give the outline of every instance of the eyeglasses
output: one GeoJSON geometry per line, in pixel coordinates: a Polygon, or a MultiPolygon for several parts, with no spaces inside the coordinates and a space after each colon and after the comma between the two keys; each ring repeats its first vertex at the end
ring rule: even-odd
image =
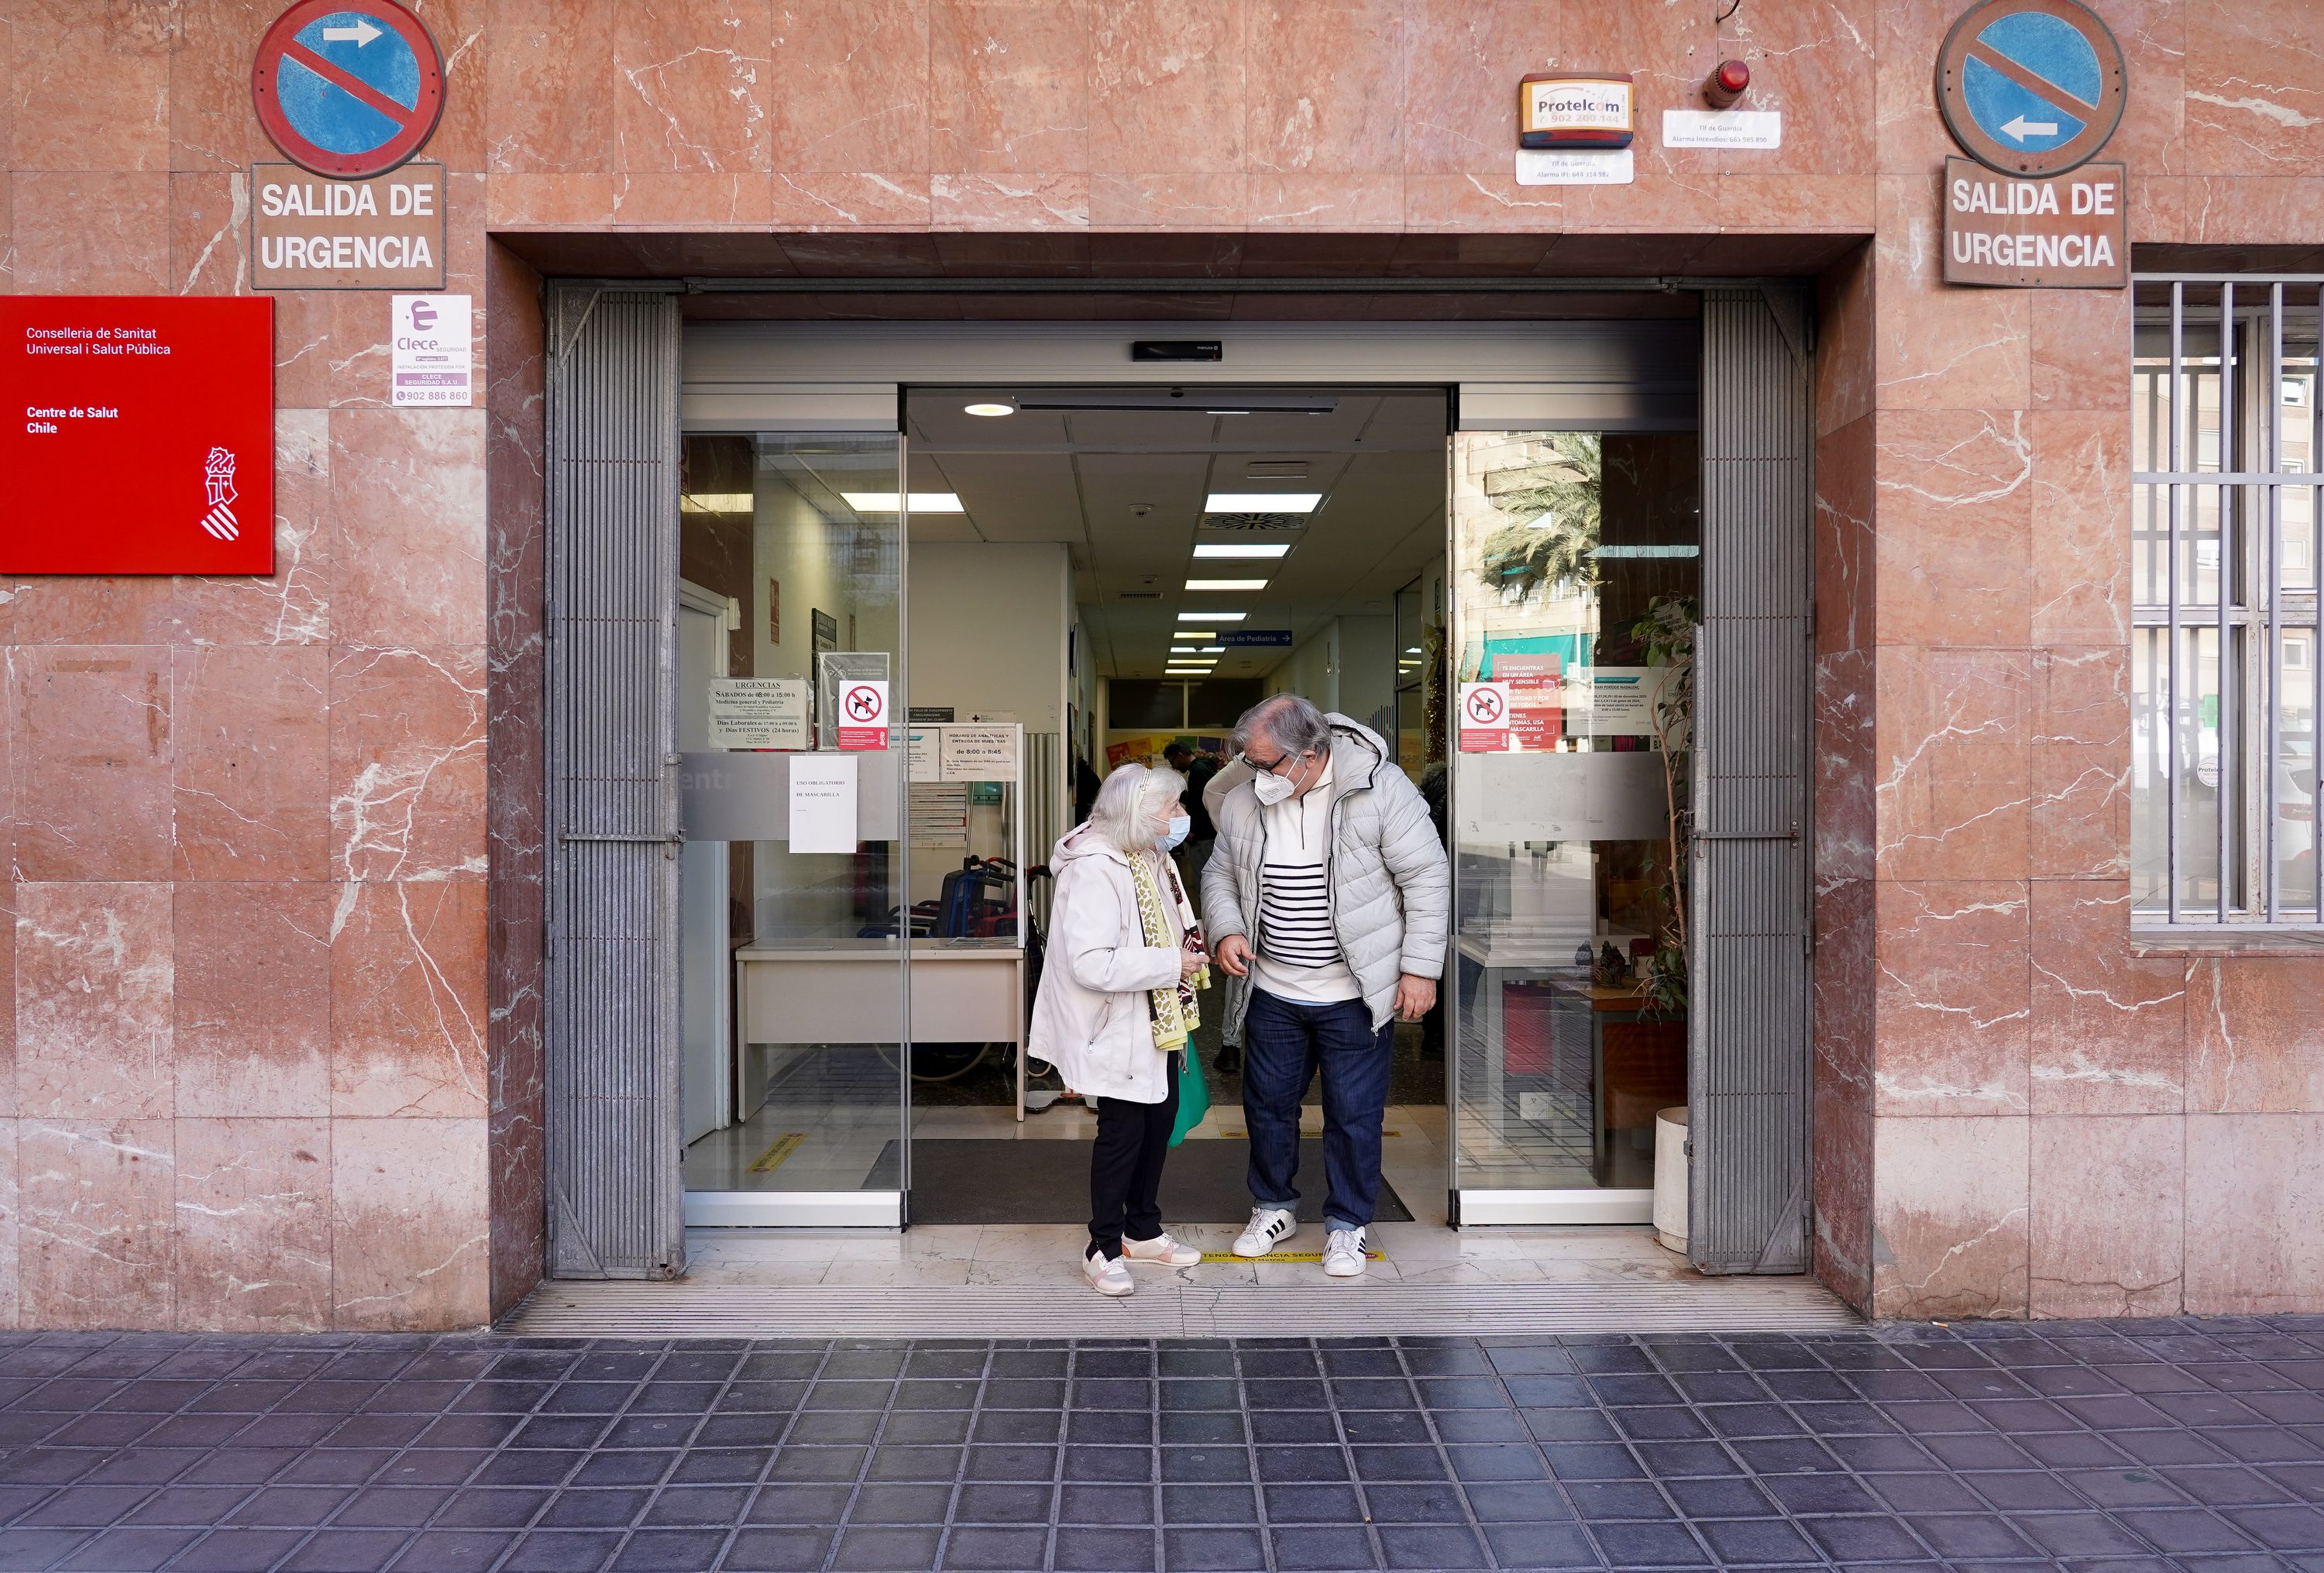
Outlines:
{"type": "Polygon", "coordinates": [[[1278,755],[1273,762],[1261,762],[1246,751],[1242,758],[1255,769],[1265,773],[1279,773],[1286,763],[1295,763],[1305,755],[1287,753],[1278,755]]]}

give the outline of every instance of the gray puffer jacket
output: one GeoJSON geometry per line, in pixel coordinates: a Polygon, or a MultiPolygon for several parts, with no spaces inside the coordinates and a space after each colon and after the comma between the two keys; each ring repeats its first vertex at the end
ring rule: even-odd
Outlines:
{"type": "MultiPolygon", "coordinates": [[[[1344,715],[1331,713],[1334,797],[1326,872],[1335,933],[1378,1030],[1391,1019],[1399,974],[1437,979],[1443,969],[1448,936],[1450,884],[1448,861],[1422,794],[1395,763],[1379,736],[1344,715]]],[[[1261,813],[1247,767],[1234,766],[1234,781],[1213,807],[1217,845],[1204,872],[1202,914],[1205,939],[1214,950],[1220,939],[1239,934],[1263,949],[1257,929],[1263,845],[1261,813]]],[[[1231,996],[1224,1025],[1227,1041],[1239,1042],[1248,988],[1231,996]]]]}

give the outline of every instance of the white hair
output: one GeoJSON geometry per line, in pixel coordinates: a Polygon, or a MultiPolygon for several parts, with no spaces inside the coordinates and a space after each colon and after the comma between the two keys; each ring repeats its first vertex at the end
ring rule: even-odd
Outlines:
{"type": "Polygon", "coordinates": [[[1231,741],[1236,753],[1247,754],[1252,741],[1263,735],[1287,755],[1329,754],[1333,745],[1331,726],[1323,713],[1305,697],[1286,692],[1270,696],[1244,712],[1236,726],[1231,741]]]}
{"type": "Polygon", "coordinates": [[[1093,829],[1126,856],[1152,848],[1185,788],[1185,778],[1174,770],[1132,763],[1118,767],[1105,779],[1097,794],[1088,819],[1093,829]]]}

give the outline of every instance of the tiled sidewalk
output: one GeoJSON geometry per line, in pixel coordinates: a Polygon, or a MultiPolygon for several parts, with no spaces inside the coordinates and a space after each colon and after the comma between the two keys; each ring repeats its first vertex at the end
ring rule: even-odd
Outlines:
{"type": "Polygon", "coordinates": [[[2324,1319],[1894,1328],[1822,1336],[1129,1345],[1023,1342],[569,1344],[482,1337],[269,1339],[49,1335],[0,1340],[0,1568],[472,1569],[1363,1568],[1769,1567],[2324,1569],[2324,1319]]]}

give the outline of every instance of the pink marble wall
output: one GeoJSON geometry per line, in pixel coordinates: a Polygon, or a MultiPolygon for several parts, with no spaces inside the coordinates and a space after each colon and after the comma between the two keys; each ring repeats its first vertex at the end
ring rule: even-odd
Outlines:
{"type": "MultiPolygon", "coordinates": [[[[1732,273],[1818,267],[1817,1263],[1852,1300],[1893,1316],[2324,1308],[2324,1253],[2303,1223],[2324,1102],[2314,960],[2135,947],[2126,906],[2125,301],[2117,295],[1949,291],[1932,276],[1936,172],[1949,146],[1929,102],[1930,59],[1960,0],[1748,0],[1720,31],[1708,6],[1548,0],[419,0],[449,60],[449,109],[427,154],[453,170],[451,285],[478,300],[486,400],[468,412],[385,408],[384,300],[325,291],[279,296],[278,572],[269,580],[38,579],[0,586],[0,830],[9,869],[0,1087],[0,1322],[290,1328],[472,1324],[523,1292],[540,1259],[539,620],[541,353],[533,257],[593,258],[668,272],[1242,274],[1732,273]],[[1644,129],[1632,187],[1519,189],[1511,178],[1510,98],[1522,71],[1555,65],[1635,71],[1644,129]],[[1665,150],[1658,122],[1727,53],[1754,62],[1753,104],[1787,113],[1778,153],[1665,150]]],[[[0,288],[19,291],[228,292],[244,288],[251,161],[272,156],[247,108],[246,62],[279,0],[23,0],[0,14],[0,288]]],[[[2288,64],[2324,54],[2324,12],[2263,0],[2099,0],[2132,60],[2131,110],[2110,153],[2131,162],[2137,237],[2181,248],[2312,245],[2324,214],[2324,94],[2288,64]]],[[[1458,309],[1385,296],[1331,307],[1371,315],[1458,309]]]]}

